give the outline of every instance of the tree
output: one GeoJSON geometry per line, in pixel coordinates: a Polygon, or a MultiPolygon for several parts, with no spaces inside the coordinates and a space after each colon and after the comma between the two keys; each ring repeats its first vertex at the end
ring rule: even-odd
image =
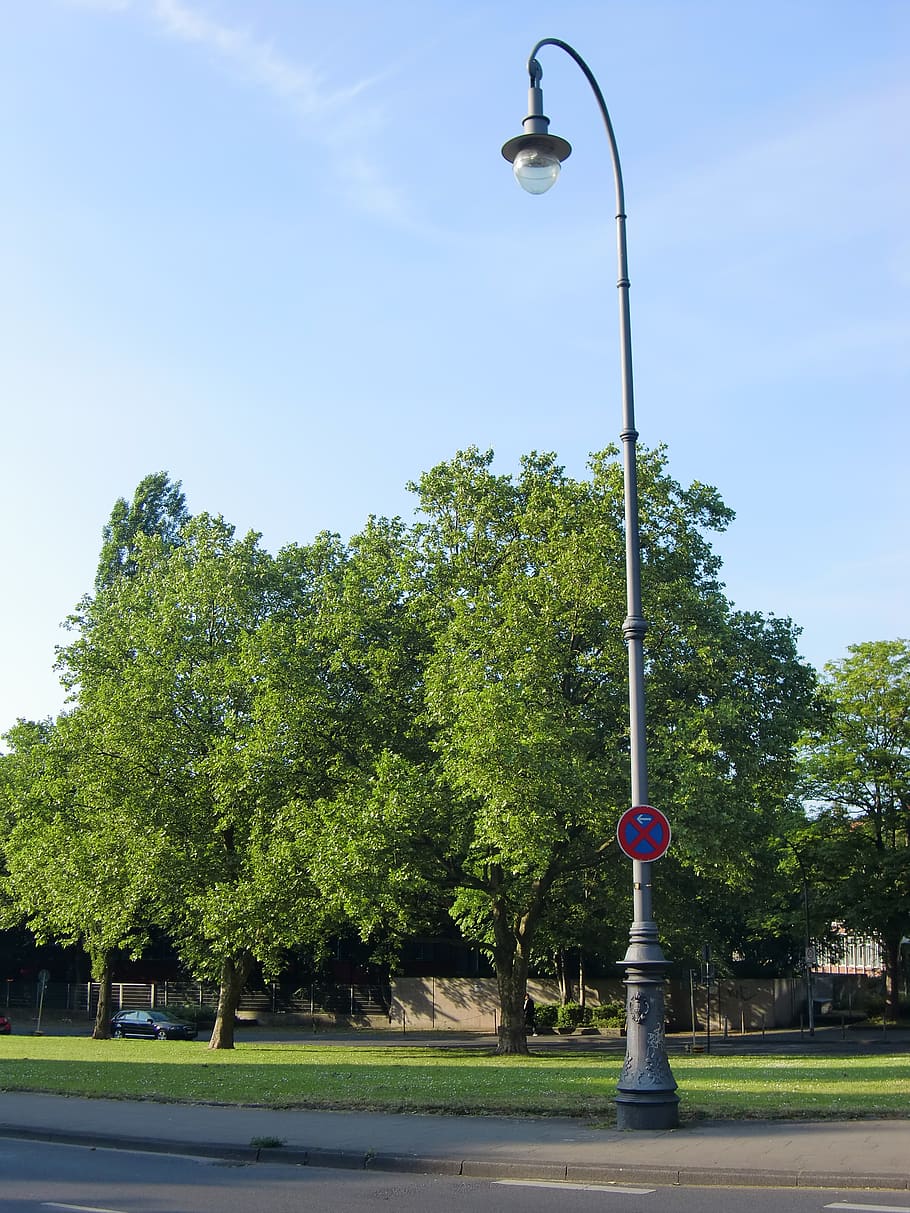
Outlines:
{"type": "Polygon", "coordinates": [[[883,949],[890,1012],[897,1016],[899,999],[898,981],[901,938],[910,933],[910,727],[910,644],[904,640],[865,642],[850,646],[845,660],[826,664],[822,686],[829,713],[823,725],[807,736],[804,749],[804,764],[816,868],[823,874],[831,909],[848,930],[877,937],[883,949]]]}
{"type": "MultiPolygon", "coordinates": [[[[628,802],[627,664],[621,634],[624,598],[621,470],[612,449],[593,459],[590,481],[570,480],[551,456],[528,456],[517,478],[491,472],[492,453],[470,450],[424,475],[416,486],[422,519],[411,531],[398,558],[397,602],[425,635],[407,690],[419,699],[420,745],[388,746],[370,767],[353,769],[342,793],[322,806],[326,836],[332,839],[347,910],[365,922],[410,911],[421,897],[444,898],[463,932],[489,950],[496,970],[501,1007],[500,1052],[526,1052],[522,1008],[532,950],[541,927],[564,911],[559,892],[581,872],[598,873],[613,859],[616,821],[628,802]]],[[[749,867],[749,844],[766,829],[792,774],[792,748],[811,698],[812,674],[796,657],[793,629],[787,622],[734,612],[720,592],[717,560],[702,532],[725,527],[731,515],[713,490],[697,484],[685,490],[666,474],[662,452],[645,453],[640,462],[642,565],[651,630],[647,662],[654,792],[677,821],[679,862],[721,881],[742,880],[749,867]]],[[[616,922],[629,916],[624,904],[615,908],[616,922]]]]}
{"type": "Polygon", "coordinates": [[[38,941],[81,946],[89,956],[92,977],[100,986],[93,1036],[99,1040],[110,1036],[112,956],[121,949],[138,956],[148,941],[151,905],[148,893],[159,848],[146,816],[137,810],[129,788],[117,785],[117,771],[101,759],[84,730],[85,720],[78,710],[53,724],[21,722],[5,737],[12,751],[3,758],[2,798],[9,815],[9,830],[0,842],[7,869],[0,883],[0,920],[7,925],[24,920],[38,941]]]}
{"type": "Polygon", "coordinates": [[[180,482],[172,483],[164,471],[147,475],[137,486],[131,504],[121,497],[116,501],[109,520],[102,532],[103,541],[95,582],[95,589],[99,592],[112,586],[119,576],[132,575],[136,567],[136,553],[139,536],[158,536],[167,548],[180,542],[180,530],[190,518],[180,482]]]}
{"type": "Polygon", "coordinates": [[[59,666],[93,738],[92,746],[107,770],[127,772],[134,799],[140,800],[158,839],[160,861],[151,894],[156,920],[169,932],[183,960],[197,976],[215,976],[221,983],[212,1048],[232,1048],[235,1014],[244,984],[255,962],[274,972],[283,948],[318,930],[319,921],[305,876],[304,857],[280,797],[282,756],[254,744],[262,649],[258,637],[282,603],[283,583],[273,559],[260,548],[256,534],[238,540],[225,520],[201,514],[185,522],[177,534],[136,533],[128,570],[82,603],[70,624],[79,636],[60,653],[59,666]]]}
{"type": "MultiPolygon", "coordinates": [[[[23,917],[39,940],[53,938],[64,944],[79,942],[89,954],[92,974],[100,989],[94,1037],[109,1036],[111,961],[116,949],[140,950],[147,938],[148,904],[136,891],[145,889],[151,852],[144,825],[135,811],[133,781],[121,779],[124,765],[99,750],[85,709],[61,716],[56,725],[20,722],[7,738],[14,751],[5,783],[14,825],[5,840],[7,867],[5,886],[7,918],[23,917]]],[[[189,519],[179,482],[173,485],[164,471],[146,476],[137,487],[131,504],[119,498],[105,526],[95,585],[101,603],[119,579],[134,576],[140,542],[155,537],[165,550],[180,543],[180,529],[189,519]]],[[[92,600],[85,598],[81,618],[87,629],[101,612],[87,609],[92,600]]]]}

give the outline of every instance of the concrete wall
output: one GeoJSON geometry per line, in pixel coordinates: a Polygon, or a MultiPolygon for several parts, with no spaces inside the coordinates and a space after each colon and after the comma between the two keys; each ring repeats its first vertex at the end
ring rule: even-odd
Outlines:
{"type": "MultiPolygon", "coordinates": [[[[499,1020],[499,1003],[496,980],[492,978],[457,979],[453,978],[400,978],[392,981],[392,1021],[394,1025],[419,1030],[458,1030],[490,1033],[496,1030],[499,1020]]],[[[623,996],[622,984],[618,982],[593,982],[586,986],[586,1003],[591,1006],[623,996]]],[[[559,1003],[558,984],[553,980],[531,978],[528,983],[529,992],[537,1004],[559,1003]]]]}
{"type": "MultiPolygon", "coordinates": [[[[495,979],[401,978],[393,981],[390,1026],[406,1030],[454,1030],[493,1033],[498,1025],[499,1005],[495,979]]],[[[787,979],[720,981],[710,991],[711,1030],[723,1031],[726,1024],[732,1033],[797,1026],[805,1007],[805,988],[802,981],[787,979]]],[[[666,991],[667,1017],[669,1030],[686,1031],[692,1028],[690,988],[687,982],[669,982],[666,991]]],[[[586,986],[586,1001],[589,1006],[624,998],[623,982],[617,981],[595,981],[586,986]]],[[[556,981],[531,979],[528,984],[529,991],[537,1004],[558,1003],[559,995],[556,981]]],[[[695,987],[696,1020],[702,1028],[706,1022],[708,1009],[705,988],[695,987]]]]}
{"type": "MultiPolygon", "coordinates": [[[[805,986],[803,981],[790,979],[720,980],[708,991],[698,985],[695,990],[696,1020],[700,1026],[706,1025],[709,1006],[711,1029],[721,1031],[726,1024],[733,1033],[759,1031],[763,1028],[783,1028],[798,1025],[800,1015],[805,1009],[805,986]]],[[[691,995],[688,983],[671,983],[672,1017],[678,1030],[692,1030],[691,995]]]]}

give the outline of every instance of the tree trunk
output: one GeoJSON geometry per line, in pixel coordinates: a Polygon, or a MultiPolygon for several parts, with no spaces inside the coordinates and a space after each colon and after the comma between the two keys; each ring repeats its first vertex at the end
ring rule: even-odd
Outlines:
{"type": "Polygon", "coordinates": [[[528,963],[527,956],[511,926],[506,908],[502,905],[494,902],[493,911],[494,945],[494,966],[496,974],[500,1007],[497,1053],[503,1055],[507,1054],[528,1055],[524,1008],[527,986],[528,963]]]}
{"type": "Polygon", "coordinates": [[[495,963],[501,1016],[498,1034],[497,1053],[527,1055],[528,1049],[524,1010],[524,1005],[527,986],[527,963],[515,956],[512,966],[495,963]]]}
{"type": "Polygon", "coordinates": [[[218,1004],[215,1022],[208,1047],[212,1049],[234,1049],[234,1040],[235,1018],[243,990],[252,965],[252,957],[244,953],[239,956],[225,958],[222,965],[218,1004]]]}
{"type": "Polygon", "coordinates": [[[91,954],[91,978],[99,983],[99,994],[95,1021],[92,1035],[92,1039],[110,1039],[112,966],[110,949],[91,954]]]}
{"type": "Polygon", "coordinates": [[[583,950],[579,947],[578,960],[578,986],[579,990],[578,1003],[583,1009],[586,1005],[586,971],[585,960],[583,950]]]}
{"type": "Polygon", "coordinates": [[[530,950],[538,925],[544,901],[553,880],[553,870],[549,871],[535,880],[523,914],[510,910],[508,896],[503,887],[502,870],[495,866],[491,871],[491,913],[494,945],[493,954],[500,1004],[500,1021],[497,1054],[528,1055],[528,1051],[524,1006],[527,990],[530,950]]]}
{"type": "Polygon", "coordinates": [[[559,948],[555,955],[558,985],[561,1005],[565,1005],[570,1001],[571,995],[571,990],[567,973],[565,952],[563,948],[559,948]]]}

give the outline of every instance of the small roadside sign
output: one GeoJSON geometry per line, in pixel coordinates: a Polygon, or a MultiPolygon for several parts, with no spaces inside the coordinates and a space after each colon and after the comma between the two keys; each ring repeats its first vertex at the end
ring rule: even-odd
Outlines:
{"type": "Polygon", "coordinates": [[[46,988],[49,980],[49,972],[45,969],[41,969],[37,976],[37,985],[39,994],[38,1001],[38,1010],[36,1027],[31,1035],[42,1036],[41,1025],[46,988]]]}
{"type": "Polygon", "coordinates": [[[652,861],[660,858],[667,852],[671,838],[671,830],[669,820],[661,811],[646,805],[640,805],[625,811],[621,817],[617,829],[617,837],[621,850],[630,858],[641,861],[652,861]]]}

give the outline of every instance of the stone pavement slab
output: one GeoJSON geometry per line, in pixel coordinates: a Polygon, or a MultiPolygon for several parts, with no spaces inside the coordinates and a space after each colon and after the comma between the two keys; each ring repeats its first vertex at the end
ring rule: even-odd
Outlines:
{"type": "Polygon", "coordinates": [[[695,1122],[678,1130],[629,1132],[595,1127],[583,1121],[563,1118],[466,1117],[252,1108],[122,1101],[6,1092],[0,1093],[0,1135],[145,1149],[307,1165],[342,1166],[497,1177],[560,1178],[578,1182],[620,1182],[905,1189],[910,1188],[910,1120],[835,1122],[767,1122],[751,1121],[695,1122]]]}

